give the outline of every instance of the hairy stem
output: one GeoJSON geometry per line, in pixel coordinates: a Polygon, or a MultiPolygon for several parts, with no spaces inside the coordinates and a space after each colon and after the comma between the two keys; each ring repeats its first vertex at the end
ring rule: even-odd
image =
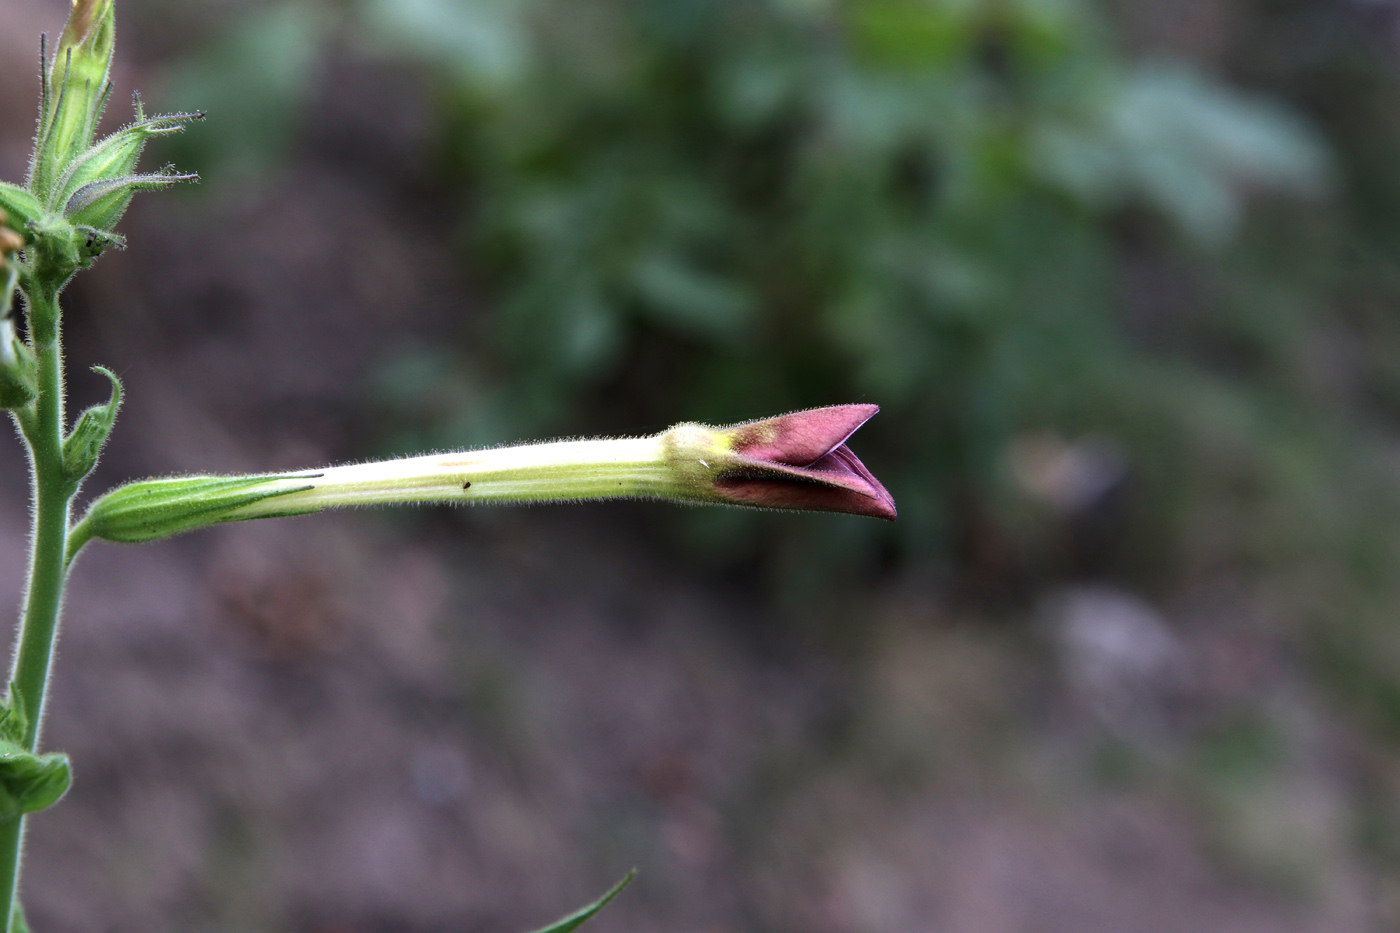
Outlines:
{"type": "MultiPolygon", "coordinates": [[[[57,295],[36,290],[26,296],[31,302],[30,321],[54,321],[53,328],[37,327],[32,335],[37,364],[37,396],[32,411],[18,418],[27,445],[30,459],[33,502],[31,545],[24,609],[11,674],[11,704],[22,698],[27,721],[22,745],[33,752],[38,740],[53,647],[61,608],[66,573],[65,560],[70,503],[75,490],[73,481],[65,475],[62,459],[64,412],[62,361],[57,323],[57,295]]],[[[24,817],[0,821],[0,918],[11,919],[19,875],[24,817]]]]}

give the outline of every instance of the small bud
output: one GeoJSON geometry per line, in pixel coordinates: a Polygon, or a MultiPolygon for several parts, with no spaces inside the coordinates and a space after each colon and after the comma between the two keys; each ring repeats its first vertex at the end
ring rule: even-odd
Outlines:
{"type": "Polygon", "coordinates": [[[55,182],[69,164],[90,147],[110,89],[108,78],[114,44],[115,0],[74,0],[68,19],[52,59],[42,77],[40,125],[30,172],[30,189],[44,200],[48,200],[55,182]]]}
{"type": "Polygon", "coordinates": [[[94,366],[94,370],[107,377],[112,385],[112,393],[108,402],[90,407],[82,413],[62,446],[62,458],[64,472],[70,480],[80,480],[88,475],[96,466],[103,446],[112,428],[121,401],[122,391],[120,382],[112,372],[104,367],[94,366]]]}
{"type": "Polygon", "coordinates": [[[66,792],[71,781],[71,773],[67,756],[59,753],[37,755],[26,750],[24,743],[33,739],[29,736],[30,722],[24,697],[17,685],[11,682],[8,702],[0,702],[0,819],[10,819],[51,806],[66,792]]]}
{"type": "Polygon", "coordinates": [[[8,740],[0,740],[0,819],[8,820],[49,807],[59,800],[71,785],[71,771],[67,755],[60,753],[35,754],[27,751],[18,743],[8,740]]]}

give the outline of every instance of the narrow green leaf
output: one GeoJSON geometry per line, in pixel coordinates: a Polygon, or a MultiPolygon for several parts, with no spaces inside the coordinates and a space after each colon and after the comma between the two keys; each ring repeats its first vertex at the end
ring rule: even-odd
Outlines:
{"type": "Polygon", "coordinates": [[[572,914],[534,932],[536,933],[570,933],[588,921],[621,892],[635,877],[637,873],[633,868],[626,876],[604,895],[593,903],[572,914]]]}

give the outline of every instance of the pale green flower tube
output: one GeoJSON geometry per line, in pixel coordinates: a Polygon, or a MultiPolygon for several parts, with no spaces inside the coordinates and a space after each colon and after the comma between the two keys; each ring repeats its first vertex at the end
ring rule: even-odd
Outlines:
{"type": "Polygon", "coordinates": [[[632,497],[672,497],[678,493],[676,471],[665,454],[664,435],[649,438],[569,441],[430,455],[395,460],[331,467],[315,477],[277,479],[271,485],[284,494],[242,507],[231,518],[250,518],[293,510],[314,510],[331,507],[429,502],[519,502],[632,497]]]}
{"type": "Polygon", "coordinates": [[[217,523],[308,513],[326,508],[417,503],[508,503],[650,497],[685,502],[844,512],[894,519],[894,501],[844,444],[849,435],[876,411],[874,406],[838,406],[721,428],[687,423],[650,437],[560,441],[329,467],[318,471],[247,476],[197,476],[139,481],[118,488],[97,499],[70,535],[70,558],[92,537],[124,543],[156,540],[217,523]]]}

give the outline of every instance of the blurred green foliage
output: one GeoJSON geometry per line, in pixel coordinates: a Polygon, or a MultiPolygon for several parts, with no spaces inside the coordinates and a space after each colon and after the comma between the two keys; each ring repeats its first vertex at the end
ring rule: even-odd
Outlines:
{"type": "MultiPolygon", "coordinates": [[[[890,529],[824,517],[821,528],[740,513],[684,514],[685,539],[736,564],[763,559],[794,585],[863,565],[851,555],[949,559],[997,592],[1058,574],[1120,574],[1157,586],[1219,572],[1273,572],[1304,615],[1350,613],[1361,579],[1385,584],[1396,568],[1397,497],[1385,454],[1400,396],[1399,268],[1383,243],[1400,241],[1400,224],[1371,203],[1400,144],[1361,118],[1317,132],[1298,103],[1331,116],[1344,94],[1382,108],[1390,83],[1348,49],[1270,58],[1271,42],[1236,58],[1253,91],[1190,63],[1127,55],[1108,9],[1088,0],[374,0],[336,6],[304,1],[258,6],[247,29],[226,29],[188,67],[194,94],[232,89],[250,139],[290,134],[321,44],[349,43],[422,70],[438,99],[439,193],[460,208],[462,253],[487,295],[458,348],[408,349],[387,363],[374,393],[398,448],[490,443],[556,432],[624,432],[690,418],[724,422],[812,405],[868,399],[885,410],[859,437],[860,454],[896,493],[902,520],[890,529]],[[1335,66],[1351,70],[1328,85],[1312,76],[1335,66]]],[[[1263,27],[1289,19],[1273,9],[1257,14],[1263,27]]]]}
{"type": "MultiPolygon", "coordinates": [[[[1015,526],[1026,505],[1006,464],[1017,437],[1049,431],[1067,445],[1100,434],[1124,452],[1146,516],[1144,547],[1181,544],[1182,498],[1204,493],[1203,455],[1228,472],[1249,460],[1280,398],[1259,399],[1257,374],[1214,365],[1190,345],[1220,339],[1294,351],[1306,324],[1282,321],[1294,308],[1260,307],[1246,270],[1221,270],[1221,283],[1189,283],[1199,262],[1220,268],[1243,240],[1250,200],[1262,194],[1317,198],[1330,179],[1328,149],[1300,117],[1276,101],[1231,87],[1181,64],[1126,59],[1098,6],[1074,2],[615,0],[599,3],[366,0],[361,11],[380,47],[434,67],[449,83],[444,109],[448,170],[470,212],[470,255],[492,286],[486,377],[491,403],[445,425],[447,442],[490,441],[582,425],[610,430],[686,417],[726,420],[841,400],[877,400],[885,412],[860,443],[901,502],[900,545],[928,555],[995,539],[1015,551],[1029,536],[1015,526]],[[1157,282],[1125,283],[1136,250],[1157,282]]],[[[399,416],[423,410],[420,395],[399,416]]]]}

